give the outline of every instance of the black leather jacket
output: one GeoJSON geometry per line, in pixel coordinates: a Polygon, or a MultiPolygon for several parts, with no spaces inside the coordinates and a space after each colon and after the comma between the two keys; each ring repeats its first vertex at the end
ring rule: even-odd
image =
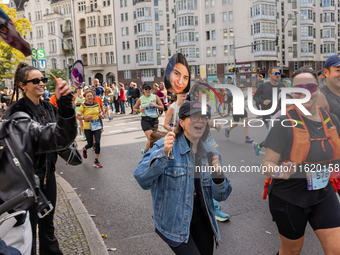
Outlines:
{"type": "MultiPolygon", "coordinates": [[[[35,105],[28,97],[24,96],[24,97],[13,104],[6,110],[4,114],[3,119],[7,119],[13,114],[19,111],[27,113],[31,118],[33,120],[43,125],[50,123],[57,123],[57,118],[58,110],[55,106],[48,102],[41,99],[39,105],[35,105]]],[[[34,156],[34,165],[35,173],[41,181],[41,188],[44,188],[44,182],[49,176],[49,175],[55,171],[55,165],[58,156],[56,152],[51,152],[49,153],[42,154],[34,156]]]]}
{"type": "MultiPolygon", "coordinates": [[[[75,113],[72,117],[66,118],[62,118],[59,114],[57,117],[57,123],[52,123],[44,126],[32,120],[28,114],[21,112],[16,112],[8,119],[0,121],[0,204],[5,201],[13,197],[28,188],[34,189],[33,185],[35,184],[34,177],[34,157],[43,153],[49,153],[53,151],[65,149],[74,141],[77,133],[77,127],[75,113]],[[19,162],[20,166],[16,163],[19,162]]],[[[35,198],[25,201],[16,207],[25,210],[33,203],[35,198]]]]}

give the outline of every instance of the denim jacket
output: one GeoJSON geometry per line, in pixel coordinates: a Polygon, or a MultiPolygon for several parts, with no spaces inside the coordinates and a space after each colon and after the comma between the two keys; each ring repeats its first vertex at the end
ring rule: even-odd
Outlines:
{"type": "MultiPolygon", "coordinates": [[[[191,156],[193,153],[188,144],[183,133],[175,141],[170,157],[164,154],[164,149],[163,138],[156,142],[151,150],[146,153],[135,170],[133,174],[140,186],[145,190],[151,189],[154,212],[153,218],[155,226],[159,232],[167,238],[176,242],[188,242],[193,208],[194,182],[193,174],[194,172],[194,164],[191,156]]],[[[227,178],[220,184],[215,184],[212,180],[210,173],[206,172],[201,175],[201,180],[206,208],[208,212],[215,238],[220,239],[218,227],[214,214],[214,209],[213,198],[218,201],[222,201],[226,200],[232,190],[232,186],[227,178]]],[[[221,156],[216,150],[207,144],[203,143],[207,152],[213,152],[214,155],[218,155],[221,162],[221,156]]],[[[208,158],[202,158],[202,166],[208,164],[208,158]]]]}

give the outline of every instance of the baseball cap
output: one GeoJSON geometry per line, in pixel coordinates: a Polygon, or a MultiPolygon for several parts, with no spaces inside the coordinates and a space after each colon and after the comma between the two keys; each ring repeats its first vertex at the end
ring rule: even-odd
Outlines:
{"type": "Polygon", "coordinates": [[[330,56],[325,62],[324,67],[325,68],[327,68],[331,66],[340,66],[340,53],[339,55],[337,54],[335,55],[330,56]]]}
{"type": "Polygon", "coordinates": [[[227,76],[227,79],[233,79],[233,77],[231,76],[227,76]]]}
{"type": "Polygon", "coordinates": [[[87,90],[89,87],[88,86],[84,86],[84,90],[87,90]]]}
{"type": "Polygon", "coordinates": [[[147,87],[153,88],[152,87],[149,83],[145,83],[145,85],[144,83],[142,87],[143,89],[147,87]]]}
{"type": "MultiPolygon", "coordinates": [[[[188,115],[186,116],[192,115],[196,113],[201,112],[202,108],[202,104],[200,102],[196,101],[189,101],[191,102],[186,102],[180,107],[179,112],[179,116],[184,115],[188,115]]],[[[209,115],[210,117],[210,115],[207,111],[207,115],[209,115]]]]}

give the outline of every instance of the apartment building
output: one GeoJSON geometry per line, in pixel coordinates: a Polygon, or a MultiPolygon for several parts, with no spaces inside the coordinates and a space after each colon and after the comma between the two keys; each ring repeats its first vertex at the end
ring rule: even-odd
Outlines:
{"type": "Polygon", "coordinates": [[[77,0],[72,2],[74,3],[75,36],[78,46],[78,58],[83,61],[84,65],[86,85],[92,85],[95,78],[99,79],[101,84],[104,80],[108,83],[117,82],[116,39],[115,33],[114,6],[114,0],[77,0]]]}
{"type": "Polygon", "coordinates": [[[31,23],[32,30],[29,35],[25,39],[30,43],[31,47],[36,49],[41,48],[45,50],[47,68],[52,69],[59,68],[57,69],[62,69],[66,68],[68,64],[72,65],[76,58],[76,45],[74,44],[73,33],[73,25],[71,15],[72,10],[70,0],[54,0],[50,1],[44,0],[25,1],[27,2],[21,1],[17,6],[12,0],[9,5],[13,7],[15,6],[18,12],[18,16],[27,18],[31,23]]]}

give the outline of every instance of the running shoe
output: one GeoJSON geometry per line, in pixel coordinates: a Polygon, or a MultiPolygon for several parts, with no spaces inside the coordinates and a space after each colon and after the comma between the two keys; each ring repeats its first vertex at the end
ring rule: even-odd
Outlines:
{"type": "Polygon", "coordinates": [[[83,155],[82,155],[85,160],[87,157],[87,151],[85,147],[83,147],[82,151],[83,149],[83,155]]]}
{"type": "Polygon", "coordinates": [[[84,134],[83,140],[86,141],[86,136],[84,134]]]}
{"type": "Polygon", "coordinates": [[[227,129],[225,129],[225,135],[228,139],[229,137],[230,131],[227,129]]]}
{"type": "Polygon", "coordinates": [[[98,162],[100,161],[98,161],[94,163],[94,167],[97,168],[101,168],[104,166],[98,162]]]}
{"type": "Polygon", "coordinates": [[[215,217],[217,221],[222,221],[220,222],[226,221],[230,219],[230,215],[228,214],[226,214],[222,212],[220,207],[218,205],[217,209],[215,206],[215,217]]]}
{"type": "Polygon", "coordinates": [[[258,143],[254,141],[252,144],[253,146],[254,152],[258,157],[259,155],[259,153],[261,149],[260,149],[258,145],[260,145],[258,143]]]}
{"type": "Polygon", "coordinates": [[[245,142],[248,143],[253,143],[254,140],[249,137],[246,137],[246,138],[245,142]]]}
{"type": "Polygon", "coordinates": [[[111,117],[109,117],[109,121],[112,121],[114,119],[111,117]]]}
{"type": "Polygon", "coordinates": [[[82,132],[79,126],[78,131],[79,129],[79,134],[82,135],[82,132]]]}
{"type": "Polygon", "coordinates": [[[93,152],[95,149],[95,142],[92,147],[93,152]]]}
{"type": "Polygon", "coordinates": [[[142,155],[144,156],[146,154],[147,150],[146,149],[142,149],[141,152],[142,155]]]}

